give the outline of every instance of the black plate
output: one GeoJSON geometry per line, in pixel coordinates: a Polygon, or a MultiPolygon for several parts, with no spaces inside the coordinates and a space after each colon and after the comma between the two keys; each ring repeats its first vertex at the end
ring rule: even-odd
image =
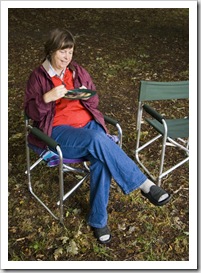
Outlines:
{"type": "Polygon", "coordinates": [[[64,98],[72,100],[87,99],[95,95],[96,93],[97,92],[89,89],[74,89],[72,90],[68,90],[68,92],[64,97],[64,98]]]}

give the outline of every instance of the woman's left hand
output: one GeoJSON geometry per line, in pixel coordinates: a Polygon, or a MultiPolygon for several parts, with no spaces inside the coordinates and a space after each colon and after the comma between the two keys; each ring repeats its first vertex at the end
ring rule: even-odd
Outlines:
{"type": "MultiPolygon", "coordinates": [[[[79,89],[87,89],[87,86],[86,88],[83,84],[80,88],[79,86],[79,89]]],[[[80,100],[88,100],[90,98],[83,98],[80,100]]]]}
{"type": "Polygon", "coordinates": [[[80,88],[79,86],[79,89],[87,89],[87,86],[86,88],[83,84],[80,88]]]}

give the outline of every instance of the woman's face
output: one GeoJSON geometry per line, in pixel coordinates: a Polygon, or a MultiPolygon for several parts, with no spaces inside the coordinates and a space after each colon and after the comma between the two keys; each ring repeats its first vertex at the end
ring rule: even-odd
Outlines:
{"type": "Polygon", "coordinates": [[[65,48],[67,49],[62,49],[58,50],[52,54],[51,59],[51,63],[53,67],[56,71],[61,71],[65,69],[68,66],[72,59],[73,55],[73,48],[65,48]]]}

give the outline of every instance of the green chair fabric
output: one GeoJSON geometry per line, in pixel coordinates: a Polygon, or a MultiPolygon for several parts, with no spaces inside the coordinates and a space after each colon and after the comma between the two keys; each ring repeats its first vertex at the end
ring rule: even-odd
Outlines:
{"type": "Polygon", "coordinates": [[[139,97],[139,101],[143,101],[162,100],[177,99],[188,98],[189,96],[189,83],[188,81],[170,82],[161,82],[145,81],[141,81],[139,97]]]}
{"type": "MultiPolygon", "coordinates": [[[[179,138],[188,138],[189,134],[189,119],[178,119],[172,120],[168,119],[166,121],[168,128],[167,136],[173,139],[179,138]]],[[[160,134],[164,135],[164,127],[161,123],[156,120],[146,119],[147,122],[157,130],[160,134]]]]}

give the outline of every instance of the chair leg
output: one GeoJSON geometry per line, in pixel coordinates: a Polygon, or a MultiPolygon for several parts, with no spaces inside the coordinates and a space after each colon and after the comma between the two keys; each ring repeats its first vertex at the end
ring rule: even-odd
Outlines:
{"type": "MultiPolygon", "coordinates": [[[[87,173],[73,188],[64,195],[63,196],[63,201],[64,201],[78,188],[82,183],[88,179],[89,175],[89,173],[87,173]]],[[[57,202],[57,206],[58,204],[60,207],[61,201],[61,200],[57,202]]]]}
{"type": "Polygon", "coordinates": [[[158,139],[162,137],[162,135],[160,134],[156,136],[143,145],[142,146],[138,146],[140,145],[140,130],[138,133],[136,148],[135,153],[135,157],[137,161],[139,164],[149,176],[154,182],[157,182],[157,178],[152,175],[151,173],[143,163],[141,159],[139,157],[139,152],[146,148],[146,147],[150,145],[158,139]]]}
{"type": "Polygon", "coordinates": [[[57,204],[59,207],[59,214],[57,217],[52,211],[37,195],[34,191],[32,187],[31,174],[30,160],[29,155],[29,151],[27,151],[27,169],[26,173],[28,178],[28,188],[33,197],[45,208],[54,219],[59,220],[61,224],[64,224],[64,216],[63,202],[80,186],[83,182],[87,180],[90,174],[89,171],[73,188],[64,195],[64,187],[63,168],[63,162],[64,161],[60,160],[61,164],[59,166],[59,200],[57,203],[57,204]]]}
{"type": "Polygon", "coordinates": [[[57,220],[59,220],[59,218],[48,208],[45,204],[34,192],[31,186],[31,183],[29,183],[29,190],[31,193],[36,199],[49,213],[57,220]]]}
{"type": "Polygon", "coordinates": [[[160,166],[159,170],[159,174],[157,180],[157,185],[160,186],[161,186],[161,182],[162,178],[161,176],[163,172],[164,161],[166,148],[166,139],[164,136],[163,140],[161,154],[160,166]]]}
{"type": "Polygon", "coordinates": [[[28,184],[28,188],[30,192],[33,196],[47,211],[57,220],[59,220],[59,219],[45,204],[35,193],[33,190],[32,186],[31,177],[31,170],[38,164],[43,160],[39,159],[37,162],[37,164],[33,164],[31,167],[30,162],[30,153],[28,145],[27,137],[27,133],[26,135],[26,152],[27,166],[27,170],[24,172],[27,174],[28,184]]]}
{"type": "Polygon", "coordinates": [[[62,152],[59,146],[57,146],[56,148],[60,159],[59,170],[59,182],[60,198],[60,204],[59,202],[60,209],[60,213],[59,220],[60,218],[60,223],[63,224],[63,201],[64,191],[63,174],[63,157],[62,152]]]}

